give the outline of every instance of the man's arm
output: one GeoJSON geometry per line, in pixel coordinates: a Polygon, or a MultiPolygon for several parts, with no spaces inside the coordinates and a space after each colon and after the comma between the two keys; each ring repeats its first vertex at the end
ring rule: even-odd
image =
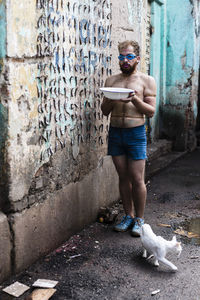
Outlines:
{"type": "MultiPolygon", "coordinates": [[[[109,98],[104,97],[103,100],[102,104],[101,105],[101,109],[103,113],[103,115],[108,116],[112,110],[114,105],[114,104],[113,100],[107,99],[109,98]]],[[[105,87],[110,87],[112,86],[110,82],[109,78],[107,78],[105,83],[105,87]]]]}
{"type": "Polygon", "coordinates": [[[137,92],[132,98],[132,102],[138,110],[140,112],[144,114],[149,117],[153,117],[154,113],[155,113],[156,101],[156,84],[154,78],[150,76],[148,76],[148,78],[146,82],[145,81],[144,98],[143,100],[138,97],[137,94],[137,92]]]}

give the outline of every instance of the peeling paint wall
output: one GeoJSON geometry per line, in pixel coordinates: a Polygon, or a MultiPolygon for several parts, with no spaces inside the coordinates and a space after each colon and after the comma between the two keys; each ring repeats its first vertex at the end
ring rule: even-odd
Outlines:
{"type": "MultiPolygon", "coordinates": [[[[0,3],[0,209],[1,210],[4,209],[8,201],[9,175],[9,167],[7,154],[8,136],[8,96],[8,77],[6,61],[6,43],[7,39],[6,28],[6,1],[1,0],[0,3]]],[[[12,272],[12,241],[11,243],[12,238],[9,224],[7,216],[1,211],[0,212],[0,233],[1,231],[0,240],[0,280],[1,282],[7,279],[12,272]]]]}
{"type": "Polygon", "coordinates": [[[11,263],[13,272],[19,271],[95,219],[99,206],[108,205],[117,200],[119,196],[118,185],[118,178],[110,157],[106,156],[109,119],[103,116],[100,109],[102,98],[99,89],[104,83],[107,76],[119,72],[117,44],[126,39],[136,39],[141,45],[141,54],[140,69],[145,72],[149,72],[150,46],[149,28],[150,24],[150,2],[152,10],[151,22],[156,27],[152,37],[151,66],[151,73],[159,83],[156,115],[151,121],[151,136],[152,140],[162,137],[173,139],[176,150],[192,149],[195,144],[194,130],[198,107],[199,45],[199,20],[200,10],[198,1],[180,0],[150,0],[125,0],[120,2],[113,0],[39,0],[35,1],[29,0],[0,1],[0,30],[1,36],[0,55],[0,162],[2,167],[0,173],[0,205],[5,214],[3,219],[9,228],[11,237],[8,233],[9,249],[12,248],[11,263]]]}
{"type": "Polygon", "coordinates": [[[194,87],[192,91],[192,95],[193,103],[192,101],[193,107],[193,113],[194,119],[196,122],[196,129],[199,130],[200,128],[200,2],[198,1],[193,1],[193,9],[192,14],[194,21],[194,32],[195,36],[194,53],[194,70],[196,70],[194,75],[192,78],[192,83],[194,87]]]}
{"type": "Polygon", "coordinates": [[[12,141],[9,150],[11,161],[11,175],[10,198],[13,203],[19,201],[35,188],[34,178],[42,166],[57,155],[62,163],[62,171],[52,170],[55,184],[60,186],[80,179],[97,165],[98,157],[105,151],[107,123],[103,118],[100,108],[101,95],[98,88],[104,84],[105,77],[111,75],[111,32],[112,4],[108,1],[86,1],[82,2],[72,1],[65,3],[61,1],[37,1],[36,6],[34,1],[27,1],[23,6],[21,2],[22,11],[17,8],[17,1],[13,1],[8,8],[9,15],[12,21],[8,25],[9,56],[13,58],[9,62],[10,81],[11,85],[10,130],[9,135],[12,141]],[[22,17],[26,11],[30,13],[26,19],[22,17]],[[21,159],[23,155],[23,164],[21,159]]]}
{"type": "Polygon", "coordinates": [[[117,58],[118,54],[117,47],[118,43],[126,39],[134,39],[138,41],[140,45],[141,49],[141,61],[139,66],[142,71],[145,72],[147,71],[146,56],[146,48],[150,45],[146,43],[147,39],[147,34],[148,34],[147,30],[148,22],[147,16],[148,10],[148,1],[144,0],[127,0],[119,2],[113,0],[112,3],[113,12],[112,25],[112,40],[113,44],[112,51],[112,68],[113,74],[119,72],[118,64],[118,60],[117,58]]]}
{"type": "MultiPolygon", "coordinates": [[[[108,130],[108,122],[102,115],[100,108],[101,96],[98,88],[104,85],[105,78],[113,73],[119,72],[117,57],[118,53],[117,48],[118,42],[128,39],[137,39],[141,45],[141,54],[145,54],[146,48],[146,1],[125,1],[120,5],[114,1],[73,1],[67,2],[61,1],[24,1],[20,2],[16,1],[7,1],[7,17],[9,21],[7,25],[7,70],[9,83],[7,87],[9,91],[8,105],[9,111],[9,130],[8,135],[10,140],[8,151],[10,166],[10,187],[9,196],[11,203],[19,201],[29,193],[33,179],[44,163],[48,163],[56,153],[62,153],[65,161],[67,178],[63,174],[66,184],[72,181],[81,179],[83,175],[96,166],[99,157],[106,153],[106,138],[108,130]],[[85,164],[87,171],[83,171],[85,164]],[[91,159],[87,159],[90,153],[91,159]]],[[[144,72],[146,68],[145,55],[141,55],[141,68],[144,72]]]]}
{"type": "Polygon", "coordinates": [[[165,58],[166,56],[166,27],[165,29],[166,23],[166,2],[162,0],[152,0],[151,3],[151,32],[152,30],[151,39],[150,66],[150,75],[154,77],[156,81],[157,90],[156,105],[156,110],[153,118],[149,119],[149,123],[150,127],[149,137],[150,141],[154,141],[158,139],[160,135],[160,108],[163,101],[163,97],[165,90],[166,80],[165,82],[166,64],[165,58]]]}
{"type": "MultiPolygon", "coordinates": [[[[1,0],[0,3],[0,31],[1,35],[0,52],[0,59],[2,60],[5,57],[6,53],[6,6],[5,8],[6,1],[1,0]]],[[[1,60],[1,65],[2,65],[2,61],[1,60]]]]}
{"type": "Polygon", "coordinates": [[[72,234],[96,218],[97,212],[100,206],[110,204],[119,198],[118,179],[110,157],[106,157],[107,147],[108,119],[102,115],[100,108],[102,98],[99,89],[104,83],[107,76],[119,72],[117,43],[126,39],[136,39],[141,45],[141,70],[146,71],[148,64],[145,58],[146,48],[147,0],[126,0],[121,3],[114,0],[74,0],[70,1],[58,0],[21,0],[0,1],[0,8],[7,20],[2,28],[0,20],[1,31],[5,30],[4,36],[7,43],[6,51],[0,50],[4,55],[1,90],[1,101],[0,112],[3,116],[0,127],[7,129],[2,140],[6,147],[6,156],[8,182],[7,186],[6,203],[3,208],[8,217],[12,238],[12,271],[19,271],[39,257],[55,247],[72,234]]]}
{"type": "Polygon", "coordinates": [[[8,122],[8,111],[7,107],[8,95],[8,90],[7,85],[8,81],[7,72],[7,68],[5,64],[6,48],[6,1],[0,1],[0,209],[5,205],[5,201],[7,200],[8,196],[7,197],[8,191],[8,174],[7,155],[6,142],[7,138],[8,122]]]}
{"type": "MultiPolygon", "coordinates": [[[[124,1],[122,6],[114,1],[71,1],[66,3],[62,1],[40,1],[34,7],[34,1],[21,2],[19,10],[17,1],[8,2],[8,17],[12,21],[8,23],[8,35],[9,77],[11,89],[9,136],[12,142],[9,148],[9,153],[11,165],[11,174],[10,197],[12,210],[15,204],[34,190],[35,182],[35,176],[43,165],[50,162],[54,155],[58,153],[62,162],[62,172],[52,170],[55,186],[62,186],[63,182],[68,183],[79,180],[96,166],[100,157],[106,153],[106,138],[108,130],[108,122],[103,116],[100,109],[101,95],[98,88],[104,85],[105,78],[113,73],[119,72],[117,56],[117,45],[120,40],[136,38],[141,44],[142,53],[146,51],[144,38],[146,1],[124,1]],[[125,20],[124,15],[128,16],[125,20]]],[[[142,55],[141,68],[145,70],[145,56],[142,55]]],[[[27,199],[24,203],[28,203],[27,199]]]]}
{"type": "Polygon", "coordinates": [[[162,127],[162,133],[166,136],[174,140],[174,145],[176,150],[184,150],[188,149],[192,150],[196,144],[195,132],[194,132],[197,113],[198,89],[199,61],[199,51],[200,47],[199,38],[199,5],[198,1],[180,0],[178,1],[168,0],[166,8],[167,8],[167,58],[166,62],[167,66],[166,71],[166,97],[164,105],[161,109],[162,127]]]}

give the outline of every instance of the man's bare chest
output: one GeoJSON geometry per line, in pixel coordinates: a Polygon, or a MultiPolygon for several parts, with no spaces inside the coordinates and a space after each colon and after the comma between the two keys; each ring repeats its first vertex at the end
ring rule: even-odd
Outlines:
{"type": "Polygon", "coordinates": [[[137,94],[143,95],[144,90],[144,86],[140,79],[136,80],[138,79],[134,80],[115,80],[113,83],[112,87],[116,87],[127,88],[135,90],[139,93],[137,94]]]}

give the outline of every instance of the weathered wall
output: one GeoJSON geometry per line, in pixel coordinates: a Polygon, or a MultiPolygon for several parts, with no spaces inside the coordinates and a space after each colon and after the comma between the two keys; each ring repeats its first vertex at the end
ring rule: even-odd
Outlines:
{"type": "Polygon", "coordinates": [[[118,53],[117,48],[118,42],[128,39],[134,39],[138,41],[140,45],[141,49],[141,59],[139,67],[142,71],[146,72],[148,67],[149,62],[146,59],[146,51],[150,41],[147,39],[148,31],[146,30],[149,25],[147,15],[148,9],[148,5],[146,0],[130,0],[122,1],[118,3],[118,1],[113,0],[112,3],[113,18],[112,19],[112,41],[113,45],[112,50],[112,70],[113,74],[119,72],[118,61],[118,53]]]}
{"type": "MultiPolygon", "coordinates": [[[[0,209],[5,206],[5,203],[8,198],[8,172],[9,172],[7,160],[7,148],[6,150],[7,142],[8,118],[7,98],[8,94],[7,81],[7,69],[5,64],[6,48],[6,1],[0,1],[0,209]]],[[[12,240],[9,223],[6,215],[0,212],[0,280],[2,281],[10,275],[12,271],[11,261],[12,253],[12,240]]]]}
{"type": "Polygon", "coordinates": [[[57,162],[51,162],[56,165],[52,170],[53,181],[57,181],[55,185],[67,184],[72,181],[80,180],[87,173],[97,165],[98,157],[104,152],[105,146],[106,121],[104,121],[100,109],[100,98],[99,87],[103,84],[105,77],[111,73],[111,3],[102,0],[99,5],[85,1],[85,4],[74,0],[66,5],[61,1],[38,1],[36,6],[33,1],[26,1],[26,4],[21,3],[20,17],[17,2],[13,1],[8,8],[9,16],[12,21],[8,25],[8,56],[19,60],[10,60],[9,65],[11,90],[10,127],[10,136],[12,143],[9,149],[11,157],[15,148],[15,159],[11,159],[11,181],[10,198],[13,205],[28,194],[31,185],[34,189],[34,182],[32,182],[41,166],[50,161],[56,153],[60,153],[57,162]],[[56,167],[62,160],[62,171],[56,167]],[[22,18],[25,12],[30,12],[26,19],[22,18]],[[21,159],[23,155],[23,163],[21,159]]]}
{"type": "MultiPolygon", "coordinates": [[[[72,234],[95,219],[99,207],[113,203],[119,197],[117,176],[110,158],[106,156],[106,143],[108,128],[108,121],[101,113],[100,106],[102,98],[99,89],[110,74],[118,72],[117,47],[118,42],[127,39],[136,39],[142,44],[141,55],[146,53],[146,1],[127,0],[122,2],[106,0],[63,1],[47,0],[27,1],[6,0],[6,16],[7,22],[1,30],[5,32],[7,43],[6,53],[3,65],[6,76],[1,79],[1,112],[3,117],[0,126],[6,129],[5,134],[1,136],[1,145],[6,145],[6,158],[1,163],[8,177],[3,187],[8,188],[3,197],[7,204],[2,207],[8,217],[12,243],[12,271],[19,271],[39,257],[54,248],[72,234]]],[[[142,55],[141,69],[145,71],[147,63],[142,55]]]]}
{"type": "Polygon", "coordinates": [[[168,0],[166,5],[167,11],[167,55],[166,84],[166,95],[165,102],[161,109],[162,129],[162,134],[174,140],[174,146],[176,150],[184,150],[188,149],[192,150],[195,146],[196,142],[194,131],[197,113],[198,89],[199,59],[199,51],[200,47],[199,38],[199,11],[199,1],[179,0],[178,1],[168,0]]]}
{"type": "Polygon", "coordinates": [[[0,1],[0,31],[1,35],[0,50],[0,166],[2,166],[0,169],[0,209],[5,203],[5,199],[7,199],[7,173],[8,171],[6,161],[7,154],[6,147],[7,129],[8,125],[7,123],[8,119],[7,98],[7,72],[6,67],[4,63],[6,54],[6,14],[5,1],[0,1]]]}
{"type": "Polygon", "coordinates": [[[156,79],[158,86],[157,107],[155,117],[150,121],[151,140],[164,136],[174,140],[175,150],[192,149],[195,144],[194,131],[197,114],[197,100],[199,60],[199,21],[200,9],[198,1],[181,0],[175,1],[152,0],[148,2],[144,0],[125,0],[120,2],[113,0],[74,0],[70,1],[42,0],[0,1],[0,166],[0,205],[2,210],[1,229],[5,229],[3,237],[5,246],[2,250],[0,262],[6,262],[4,275],[0,273],[0,281],[13,271],[20,271],[39,257],[54,248],[73,234],[95,219],[99,207],[110,204],[119,198],[118,179],[110,157],[106,156],[106,144],[109,120],[102,115],[100,108],[102,97],[99,91],[107,76],[119,72],[117,43],[126,39],[137,39],[141,46],[141,58],[140,67],[142,71],[149,71],[150,47],[150,2],[152,7],[151,18],[152,31],[151,64],[151,73],[156,79]]]}
{"type": "MultiPolygon", "coordinates": [[[[194,88],[192,90],[192,96],[193,116],[198,130],[200,127],[200,2],[198,1],[192,1],[194,7],[192,11],[192,16],[194,20],[194,34],[195,38],[194,43],[195,41],[194,48],[194,62],[195,76],[192,77],[192,84],[194,88]]],[[[190,130],[194,129],[192,127],[194,123],[192,122],[190,126],[191,126],[190,130]]]]}
{"type": "Polygon", "coordinates": [[[151,57],[150,64],[150,75],[154,77],[156,82],[157,89],[156,106],[154,117],[149,120],[150,128],[149,136],[151,141],[157,140],[160,136],[160,108],[163,102],[163,96],[164,98],[166,79],[165,81],[166,67],[166,8],[166,1],[162,0],[151,0],[151,46],[150,59],[151,57]]]}

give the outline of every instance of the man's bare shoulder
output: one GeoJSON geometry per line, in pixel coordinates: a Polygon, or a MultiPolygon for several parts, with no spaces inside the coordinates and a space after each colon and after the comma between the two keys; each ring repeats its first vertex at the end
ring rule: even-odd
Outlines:
{"type": "Polygon", "coordinates": [[[152,96],[150,97],[155,97],[156,95],[156,83],[154,77],[151,76],[147,74],[140,72],[141,80],[143,82],[144,90],[144,96],[147,97],[152,96]]]}
{"type": "Polygon", "coordinates": [[[145,82],[150,84],[155,82],[155,81],[154,77],[151,76],[142,72],[139,72],[139,75],[141,79],[145,82]]]}
{"type": "Polygon", "coordinates": [[[113,75],[107,78],[105,82],[105,86],[108,87],[112,87],[112,86],[116,80],[117,81],[120,77],[120,74],[117,74],[113,75]]]}

